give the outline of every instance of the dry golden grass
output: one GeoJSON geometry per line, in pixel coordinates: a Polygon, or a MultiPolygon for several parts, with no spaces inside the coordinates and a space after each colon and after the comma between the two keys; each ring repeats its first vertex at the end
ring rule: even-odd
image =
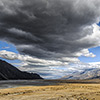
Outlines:
{"type": "Polygon", "coordinates": [[[74,83],[62,83],[57,85],[51,86],[33,86],[21,87],[6,89],[0,89],[0,100],[100,100],[100,84],[90,84],[74,83]]]}

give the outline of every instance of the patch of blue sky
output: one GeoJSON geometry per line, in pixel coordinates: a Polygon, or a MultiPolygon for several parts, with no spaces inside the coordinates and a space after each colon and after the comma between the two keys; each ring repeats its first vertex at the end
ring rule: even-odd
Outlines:
{"type": "Polygon", "coordinates": [[[83,56],[79,57],[79,60],[82,62],[88,63],[91,62],[100,62],[100,45],[99,47],[91,48],[88,50],[97,56],[93,58],[91,57],[87,57],[83,56]]]}
{"type": "MultiPolygon", "coordinates": [[[[16,54],[20,54],[19,53],[14,45],[6,42],[4,41],[0,41],[0,51],[3,50],[4,50],[16,53],[16,54]]],[[[21,61],[19,60],[8,60],[0,57],[0,59],[7,61],[9,63],[13,63],[11,64],[16,63],[21,63],[21,61]]]]}

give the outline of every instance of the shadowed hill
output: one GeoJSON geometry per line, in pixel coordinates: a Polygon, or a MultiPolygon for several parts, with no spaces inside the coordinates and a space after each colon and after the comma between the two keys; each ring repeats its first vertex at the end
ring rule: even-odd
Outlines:
{"type": "Polygon", "coordinates": [[[24,79],[42,79],[38,74],[34,73],[35,74],[21,71],[12,65],[2,60],[0,60],[0,80],[11,80],[24,79]]]}

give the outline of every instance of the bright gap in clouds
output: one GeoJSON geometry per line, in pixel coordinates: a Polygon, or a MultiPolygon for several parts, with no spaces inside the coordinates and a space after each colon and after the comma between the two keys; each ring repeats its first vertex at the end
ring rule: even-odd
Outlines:
{"type": "Polygon", "coordinates": [[[0,50],[5,50],[17,53],[19,53],[16,49],[16,47],[12,44],[2,41],[0,41],[0,50]]]}
{"type": "Polygon", "coordinates": [[[87,57],[83,56],[79,57],[79,60],[82,62],[87,63],[96,62],[100,62],[100,45],[99,47],[91,48],[90,47],[89,52],[91,52],[95,55],[97,56],[95,57],[87,57]]]}
{"type": "MultiPolygon", "coordinates": [[[[4,50],[16,53],[16,54],[20,53],[16,50],[16,47],[12,44],[8,43],[4,41],[0,41],[0,51],[4,50]]],[[[21,61],[17,60],[11,60],[5,59],[0,57],[0,59],[7,61],[7,62],[12,64],[16,66],[17,66],[17,63],[21,63],[21,61]]]]}

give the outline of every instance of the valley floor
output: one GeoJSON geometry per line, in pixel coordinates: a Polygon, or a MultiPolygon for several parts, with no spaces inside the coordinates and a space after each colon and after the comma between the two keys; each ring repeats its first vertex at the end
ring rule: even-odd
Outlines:
{"type": "Polygon", "coordinates": [[[58,83],[60,84],[49,86],[51,85],[47,86],[27,86],[14,88],[4,89],[0,89],[0,100],[100,100],[100,84],[92,83],[93,84],[89,83],[58,83]]]}

